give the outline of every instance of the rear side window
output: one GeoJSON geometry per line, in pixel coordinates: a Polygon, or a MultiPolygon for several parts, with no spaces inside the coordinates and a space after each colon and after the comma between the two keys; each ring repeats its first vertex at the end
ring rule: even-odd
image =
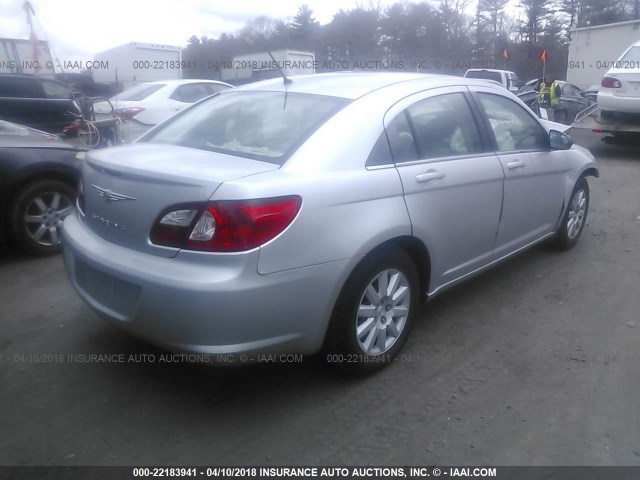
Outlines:
{"type": "Polygon", "coordinates": [[[389,143],[393,159],[395,163],[399,163],[413,161],[418,159],[418,155],[416,145],[411,126],[408,120],[406,110],[405,110],[391,121],[386,128],[389,143]]]}
{"type": "Polygon", "coordinates": [[[366,163],[366,166],[375,166],[388,165],[393,163],[392,155],[387,137],[384,131],[378,139],[371,152],[366,163]]]}
{"type": "Polygon", "coordinates": [[[231,91],[211,98],[183,112],[144,137],[142,141],[172,144],[281,164],[314,132],[349,101],[342,98],[297,93],[271,92],[231,91]]]}
{"type": "Polygon", "coordinates": [[[412,123],[420,159],[427,159],[465,155],[483,152],[483,145],[475,121],[463,93],[451,93],[429,98],[421,101],[408,108],[408,113],[412,123]]]}
{"type": "Polygon", "coordinates": [[[169,98],[186,103],[193,103],[211,95],[210,91],[205,83],[192,83],[179,86],[169,98]]]}
{"type": "Polygon", "coordinates": [[[539,150],[548,148],[548,135],[544,129],[531,114],[526,111],[521,105],[503,96],[484,93],[477,93],[479,102],[489,121],[490,127],[493,132],[499,152],[504,152],[524,150],[539,150]]]}
{"type": "Polygon", "coordinates": [[[21,98],[42,98],[43,96],[42,92],[36,79],[27,77],[5,75],[7,76],[0,76],[0,97],[21,98]]]}
{"type": "Polygon", "coordinates": [[[112,100],[131,101],[140,101],[145,99],[160,89],[167,85],[165,84],[143,84],[124,91],[121,93],[112,97],[112,100]]]}
{"type": "Polygon", "coordinates": [[[59,82],[54,81],[50,80],[41,80],[42,87],[45,93],[45,97],[51,99],[70,99],[72,96],[72,91],[70,87],[59,82]]]}
{"type": "Polygon", "coordinates": [[[210,93],[210,94],[214,94],[230,88],[229,86],[222,84],[218,84],[208,83],[206,84],[205,84],[210,93]]]}

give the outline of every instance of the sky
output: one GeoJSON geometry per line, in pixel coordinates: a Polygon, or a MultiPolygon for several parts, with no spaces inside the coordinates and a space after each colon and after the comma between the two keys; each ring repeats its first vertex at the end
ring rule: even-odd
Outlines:
{"type": "MultiPolygon", "coordinates": [[[[321,23],[328,23],[340,9],[352,9],[359,5],[368,6],[370,0],[159,0],[30,0],[36,14],[35,31],[39,39],[48,40],[55,56],[61,61],[81,61],[92,60],[95,53],[131,42],[159,43],[166,45],[185,46],[189,37],[206,35],[214,38],[225,32],[234,32],[243,27],[247,20],[263,15],[284,19],[294,17],[300,4],[307,3],[314,12],[315,18],[321,23]]],[[[29,38],[29,31],[23,6],[24,0],[0,0],[0,38],[29,38]]],[[[383,8],[393,4],[398,0],[374,0],[374,4],[383,8]]]]}

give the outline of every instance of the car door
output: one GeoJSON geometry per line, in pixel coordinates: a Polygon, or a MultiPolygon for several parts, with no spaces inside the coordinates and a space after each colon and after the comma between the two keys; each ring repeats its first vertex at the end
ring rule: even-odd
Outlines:
{"type": "Polygon", "coordinates": [[[498,226],[502,199],[503,174],[500,162],[493,152],[487,151],[486,141],[477,125],[477,115],[472,106],[467,90],[463,87],[449,87],[436,89],[406,98],[388,111],[385,117],[385,126],[395,164],[403,185],[406,205],[411,219],[413,235],[422,240],[429,250],[432,263],[430,292],[489,263],[498,226]]]}
{"type": "Polygon", "coordinates": [[[504,171],[504,194],[501,218],[494,249],[494,258],[500,258],[528,245],[553,232],[558,221],[564,205],[565,180],[564,174],[570,169],[565,152],[550,150],[548,133],[531,113],[519,102],[503,94],[480,87],[473,87],[473,96],[482,114],[488,131],[504,171]]]}

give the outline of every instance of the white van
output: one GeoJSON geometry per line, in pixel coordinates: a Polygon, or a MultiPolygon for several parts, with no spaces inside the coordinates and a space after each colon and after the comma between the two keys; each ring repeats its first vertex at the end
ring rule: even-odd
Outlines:
{"type": "Polygon", "coordinates": [[[464,77],[467,78],[472,78],[490,80],[498,83],[513,93],[517,92],[522,85],[522,83],[514,72],[504,70],[490,69],[470,69],[465,72],[464,77]]]}

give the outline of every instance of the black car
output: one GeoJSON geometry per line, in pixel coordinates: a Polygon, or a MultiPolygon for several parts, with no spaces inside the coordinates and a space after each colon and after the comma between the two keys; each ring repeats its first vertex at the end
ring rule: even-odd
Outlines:
{"type": "MultiPolygon", "coordinates": [[[[574,85],[565,81],[556,81],[560,88],[558,100],[558,104],[554,110],[553,116],[553,120],[560,123],[569,124],[573,123],[578,113],[595,103],[595,99],[590,96],[574,85]]],[[[531,80],[524,85],[516,95],[535,111],[534,104],[538,96],[538,92],[534,91],[533,84],[537,80],[531,80]]]]}
{"type": "Polygon", "coordinates": [[[0,243],[7,244],[6,239],[27,253],[38,255],[49,255],[60,251],[60,229],[63,219],[75,208],[76,188],[83,151],[64,142],[57,136],[0,120],[0,243]]]}
{"type": "Polygon", "coordinates": [[[56,80],[29,75],[9,74],[0,74],[0,120],[18,123],[51,133],[61,133],[65,127],[72,123],[80,113],[80,107],[77,101],[78,94],[69,86],[56,80]]]}

